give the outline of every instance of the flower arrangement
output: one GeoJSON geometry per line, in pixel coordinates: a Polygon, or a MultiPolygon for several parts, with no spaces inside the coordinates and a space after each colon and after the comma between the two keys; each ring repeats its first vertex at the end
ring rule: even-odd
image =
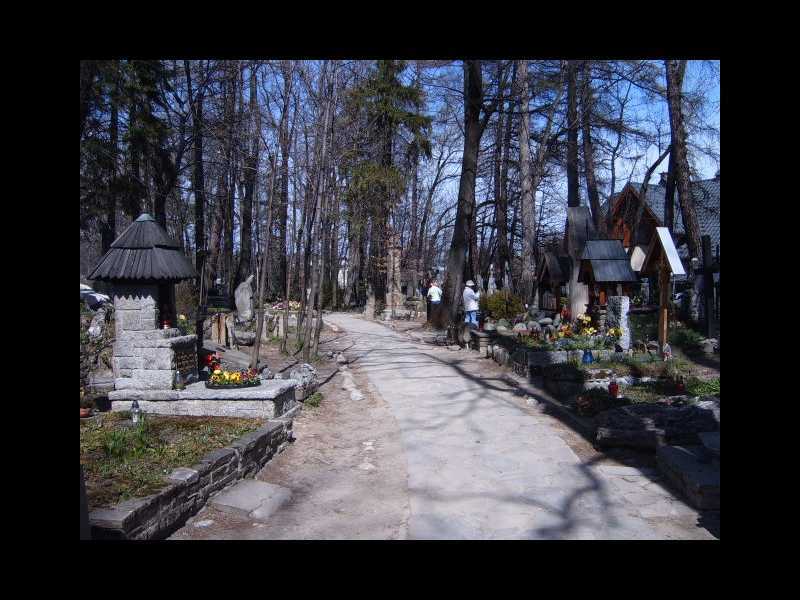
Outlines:
{"type": "Polygon", "coordinates": [[[214,371],[220,369],[220,360],[217,353],[207,355],[205,360],[206,364],[209,368],[209,371],[213,373],[214,371]]]}
{"type": "Polygon", "coordinates": [[[557,330],[555,335],[558,339],[574,337],[573,336],[574,333],[572,327],[568,324],[562,324],[557,330]]]}
{"type": "Polygon", "coordinates": [[[260,385],[261,381],[258,372],[254,369],[234,371],[228,371],[217,368],[212,373],[207,383],[207,387],[236,387],[255,386],[260,385]]]}
{"type": "MultiPolygon", "coordinates": [[[[293,301],[289,300],[289,309],[292,311],[298,311],[301,307],[301,303],[298,301],[293,301]]],[[[280,301],[272,304],[271,308],[274,310],[285,310],[286,306],[284,301],[280,301]]]]}

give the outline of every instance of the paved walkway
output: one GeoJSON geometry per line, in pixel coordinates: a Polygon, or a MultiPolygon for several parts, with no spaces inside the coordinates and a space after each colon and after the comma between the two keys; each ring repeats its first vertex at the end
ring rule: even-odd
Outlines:
{"type": "Polygon", "coordinates": [[[658,474],[629,467],[583,463],[558,433],[564,425],[530,407],[498,373],[497,366],[472,352],[447,350],[416,343],[382,325],[347,314],[331,314],[325,319],[344,329],[354,345],[347,351],[353,372],[366,376],[375,392],[387,402],[399,428],[408,471],[409,514],[406,537],[418,539],[714,539],[706,529],[698,526],[698,514],[662,487],[658,474]]]}

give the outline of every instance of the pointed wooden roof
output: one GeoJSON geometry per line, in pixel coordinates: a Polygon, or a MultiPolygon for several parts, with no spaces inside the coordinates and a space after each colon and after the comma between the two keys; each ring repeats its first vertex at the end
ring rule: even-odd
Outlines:
{"type": "Polygon", "coordinates": [[[111,281],[116,280],[144,280],[177,281],[196,278],[197,274],[191,262],[181,251],[179,244],[170,238],[165,230],[148,214],[144,213],[137,218],[112,244],[109,250],[99,261],[88,277],[89,280],[111,281]]]}

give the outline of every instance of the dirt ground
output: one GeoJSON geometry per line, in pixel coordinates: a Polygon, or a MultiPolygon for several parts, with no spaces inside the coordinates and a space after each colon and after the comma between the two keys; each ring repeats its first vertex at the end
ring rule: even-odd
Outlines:
{"type": "MultiPolygon", "coordinates": [[[[319,389],[324,397],[317,408],[306,406],[294,420],[293,429],[295,442],[261,471],[255,478],[292,489],[292,500],[263,523],[223,513],[208,504],[170,539],[405,539],[408,515],[407,470],[397,425],[386,403],[375,394],[360,376],[353,374],[353,380],[363,397],[359,402],[351,399],[350,392],[342,387],[343,378],[335,361],[324,358],[314,363],[323,382],[319,389]]],[[[270,345],[261,353],[274,372],[288,372],[299,358],[282,356],[276,346],[270,345]]],[[[347,339],[326,326],[321,335],[320,353],[347,351],[347,339]]]]}

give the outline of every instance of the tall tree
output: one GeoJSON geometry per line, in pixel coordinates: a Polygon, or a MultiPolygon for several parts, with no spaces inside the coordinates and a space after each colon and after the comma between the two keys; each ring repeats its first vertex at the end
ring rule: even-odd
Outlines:
{"type": "Polygon", "coordinates": [[[586,184],[587,194],[594,224],[597,231],[602,234],[606,233],[605,221],[602,217],[600,207],[600,197],[595,172],[595,158],[591,132],[592,126],[592,112],[594,103],[591,74],[591,60],[582,62],[581,70],[582,74],[581,97],[581,122],[584,172],[586,184]]]}
{"type": "Polygon", "coordinates": [[[499,101],[497,97],[481,119],[481,111],[483,107],[483,84],[480,60],[466,60],[463,65],[464,79],[464,139],[456,218],[448,256],[447,271],[443,293],[443,299],[439,309],[432,314],[432,322],[441,328],[446,322],[453,323],[456,318],[466,273],[467,263],[466,259],[469,246],[468,236],[475,218],[475,186],[478,164],[478,156],[481,138],[490,117],[499,101]]]}
{"type": "Polygon", "coordinates": [[[522,265],[519,292],[524,301],[532,303],[535,284],[536,265],[535,260],[535,218],[534,193],[532,189],[529,138],[529,111],[528,64],[524,59],[517,62],[517,93],[520,103],[520,147],[519,151],[520,171],[522,227],[523,231],[522,265]]]}
{"type": "Polygon", "coordinates": [[[690,257],[700,259],[701,253],[699,227],[690,188],[686,127],[683,112],[683,104],[681,87],[686,65],[686,60],[666,60],[667,98],[670,122],[672,152],[675,154],[674,166],[677,191],[690,257]]]}
{"type": "Polygon", "coordinates": [[[567,91],[568,95],[567,120],[567,158],[566,162],[568,193],[568,207],[580,207],[578,173],[578,134],[579,124],[577,112],[577,65],[578,61],[570,60],[567,65],[567,91]]]}
{"type": "MultiPolygon", "coordinates": [[[[260,109],[257,96],[257,77],[258,65],[255,61],[249,65],[249,104],[250,146],[246,157],[244,178],[245,182],[245,188],[240,207],[240,249],[238,267],[234,283],[234,287],[246,279],[251,269],[252,243],[252,222],[253,202],[256,189],[260,143],[261,124],[260,119],[260,109]]],[[[267,278],[267,273],[264,271],[259,273],[259,278],[267,278]]]]}
{"type": "MultiPolygon", "coordinates": [[[[496,181],[495,192],[497,240],[497,261],[496,278],[498,286],[502,287],[505,279],[505,273],[506,265],[511,265],[511,249],[509,244],[508,223],[508,174],[510,162],[509,153],[511,144],[512,120],[513,109],[520,98],[512,97],[508,104],[507,114],[503,120],[503,111],[500,111],[495,135],[496,155],[495,177],[496,181]],[[501,133],[505,125],[505,132],[501,133]]],[[[512,81],[517,79],[517,62],[513,64],[512,81]]],[[[498,80],[502,81],[499,69],[497,74],[498,80]]],[[[502,86],[500,92],[502,96],[502,86]]]]}

